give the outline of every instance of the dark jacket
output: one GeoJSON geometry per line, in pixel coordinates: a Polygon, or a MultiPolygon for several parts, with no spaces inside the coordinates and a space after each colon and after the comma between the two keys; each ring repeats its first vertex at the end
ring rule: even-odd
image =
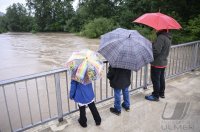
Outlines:
{"type": "Polygon", "coordinates": [[[157,35],[157,41],[156,39],[155,43],[152,44],[153,50],[154,61],[151,64],[155,66],[167,66],[168,61],[167,58],[169,54],[172,38],[170,34],[166,32],[158,32],[157,35]]]}
{"type": "Polygon", "coordinates": [[[110,81],[110,85],[112,88],[116,88],[123,89],[129,87],[129,86],[131,82],[131,70],[124,69],[118,68],[113,68],[110,66],[109,65],[109,70],[107,74],[107,77],[110,81]]]}
{"type": "Polygon", "coordinates": [[[72,80],[71,82],[70,95],[70,99],[72,99],[76,102],[79,103],[86,104],[90,102],[94,99],[94,93],[92,85],[92,83],[90,83],[86,85],[80,83],[76,81],[72,80]]]}

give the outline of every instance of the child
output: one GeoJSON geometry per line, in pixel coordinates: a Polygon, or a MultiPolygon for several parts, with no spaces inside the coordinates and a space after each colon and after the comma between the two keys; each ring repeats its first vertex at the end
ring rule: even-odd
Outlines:
{"type": "Polygon", "coordinates": [[[112,107],[110,108],[110,112],[115,113],[113,114],[120,115],[121,113],[121,106],[127,111],[131,110],[130,109],[130,101],[128,88],[131,82],[131,70],[124,69],[118,68],[113,68],[110,66],[109,65],[109,70],[107,74],[107,77],[110,81],[110,85],[114,90],[114,107],[112,107]],[[121,90],[123,94],[123,102],[121,105],[121,90]]]}
{"type": "Polygon", "coordinates": [[[92,114],[96,124],[98,127],[101,123],[101,118],[97,109],[94,102],[94,94],[92,84],[91,82],[85,85],[76,81],[72,78],[71,83],[70,95],[70,99],[72,99],[77,103],[78,103],[80,114],[80,118],[78,120],[79,124],[83,127],[87,127],[87,122],[86,113],[85,109],[88,104],[88,106],[92,114]]]}

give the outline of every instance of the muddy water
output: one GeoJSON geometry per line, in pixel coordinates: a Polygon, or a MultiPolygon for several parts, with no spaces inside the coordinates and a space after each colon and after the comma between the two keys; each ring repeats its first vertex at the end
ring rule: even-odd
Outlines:
{"type": "MultiPolygon", "coordinates": [[[[95,51],[98,49],[99,43],[99,39],[88,39],[71,34],[57,33],[39,33],[35,34],[27,33],[7,33],[5,34],[0,34],[0,58],[1,62],[0,69],[0,80],[8,79],[30,74],[38,73],[40,72],[47,71],[64,67],[65,63],[73,51],[88,48],[95,51]]],[[[8,132],[26,127],[48,119],[57,116],[57,104],[55,83],[54,76],[49,76],[46,78],[40,78],[17,83],[4,86],[0,86],[0,132],[8,132]]],[[[64,73],[60,75],[60,79],[62,107],[63,113],[67,113],[76,109],[77,107],[73,100],[69,100],[70,76],[69,74],[67,79],[64,73]]],[[[106,71],[104,66],[104,71],[101,80],[94,81],[93,83],[96,100],[94,101],[98,102],[113,96],[113,90],[109,87],[109,83],[106,79],[106,71]]],[[[144,83],[139,78],[143,76],[138,77],[138,84],[133,83],[132,88],[139,86],[144,83]]],[[[133,81],[136,77],[136,74],[133,74],[133,81]]]]}
{"type": "Polygon", "coordinates": [[[0,58],[1,62],[0,69],[0,80],[3,80],[7,79],[21,76],[31,74],[42,72],[63,67],[65,63],[73,51],[79,50],[84,48],[88,48],[97,51],[99,43],[99,39],[89,39],[77,36],[73,34],[59,33],[39,33],[35,34],[29,33],[6,33],[4,34],[0,34],[0,58]]]}
{"type": "MultiPolygon", "coordinates": [[[[75,51],[86,48],[96,51],[99,45],[99,39],[89,39],[77,36],[73,34],[59,33],[39,33],[35,34],[27,33],[8,33],[4,34],[0,34],[0,58],[1,62],[0,69],[0,80],[3,80],[40,72],[47,71],[64,67],[67,60],[73,51],[75,51]]],[[[55,84],[51,83],[55,81],[51,77],[47,78],[48,86],[48,98],[47,93],[46,84],[44,84],[44,77],[42,82],[39,78],[37,81],[39,92],[37,94],[37,89],[34,81],[28,81],[27,84],[23,83],[16,83],[15,85],[11,85],[5,86],[5,95],[3,91],[3,87],[0,87],[0,132],[8,132],[12,130],[9,125],[8,114],[6,107],[6,101],[11,121],[11,125],[13,130],[29,125],[32,121],[33,124],[42,119],[46,119],[52,116],[57,115],[57,109],[55,93],[55,84]],[[39,108],[41,110],[39,113],[39,108]]],[[[64,112],[66,112],[68,108],[68,98],[67,96],[66,85],[62,85],[61,84],[63,107],[64,112]]],[[[70,108],[73,104],[74,107],[74,102],[70,100],[70,108]]],[[[66,84],[66,79],[62,79],[65,84],[66,84]]]]}

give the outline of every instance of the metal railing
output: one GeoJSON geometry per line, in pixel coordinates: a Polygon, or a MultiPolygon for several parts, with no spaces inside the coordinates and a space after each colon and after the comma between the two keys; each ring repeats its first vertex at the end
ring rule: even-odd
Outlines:
{"type": "MultiPolygon", "coordinates": [[[[68,115],[74,112],[78,109],[75,103],[69,99],[70,78],[70,74],[65,68],[61,69],[45,72],[37,74],[25,76],[13,79],[0,81],[0,132],[18,131],[22,131],[50,121],[57,119],[62,122],[64,116],[68,115]]],[[[166,70],[166,77],[169,78],[176,76],[200,67],[200,41],[188,43],[172,46],[170,51],[168,68],[166,70]]],[[[108,68],[108,64],[109,63],[105,62],[105,68],[102,79],[93,82],[94,91],[96,96],[95,97],[95,102],[100,103],[113,98],[113,91],[110,87],[106,75],[108,68]]],[[[151,84],[149,71],[150,67],[147,65],[137,72],[132,72],[130,91],[132,91],[141,88],[145,88],[151,84]]]]}

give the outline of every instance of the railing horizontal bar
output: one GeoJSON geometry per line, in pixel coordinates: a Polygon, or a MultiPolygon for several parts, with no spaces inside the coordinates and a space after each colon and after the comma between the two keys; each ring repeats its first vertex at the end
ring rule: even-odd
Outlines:
{"type": "Polygon", "coordinates": [[[196,44],[196,43],[200,42],[200,41],[192,41],[194,42],[190,42],[176,45],[172,45],[171,48],[182,47],[183,46],[187,46],[192,44],[196,44]]]}
{"type": "MultiPolygon", "coordinates": [[[[14,78],[3,80],[0,81],[0,86],[3,85],[7,85],[13,83],[20,82],[21,81],[28,80],[36,78],[41,78],[39,77],[47,76],[57,73],[63,72],[69,70],[66,68],[61,68],[53,70],[40,73],[33,74],[19,77],[15,78],[14,78]]],[[[109,61],[103,61],[103,63],[107,63],[109,61]]]]}
{"type": "Polygon", "coordinates": [[[76,112],[80,110],[77,109],[75,110],[73,110],[67,113],[64,113],[63,116],[66,116],[76,112]]]}
{"type": "Polygon", "coordinates": [[[16,132],[19,132],[24,131],[37,126],[48,122],[51,121],[52,121],[58,118],[59,117],[53,117],[55,118],[48,119],[41,122],[38,122],[33,125],[29,125],[22,129],[17,129],[16,132]]]}
{"type": "Polygon", "coordinates": [[[22,81],[29,80],[42,77],[45,76],[54,75],[52,74],[63,72],[67,70],[67,68],[62,68],[54,70],[53,70],[40,73],[32,74],[31,75],[23,76],[19,77],[6,80],[4,80],[0,81],[0,86],[3,85],[7,85],[13,83],[14,83],[22,81]]]}

